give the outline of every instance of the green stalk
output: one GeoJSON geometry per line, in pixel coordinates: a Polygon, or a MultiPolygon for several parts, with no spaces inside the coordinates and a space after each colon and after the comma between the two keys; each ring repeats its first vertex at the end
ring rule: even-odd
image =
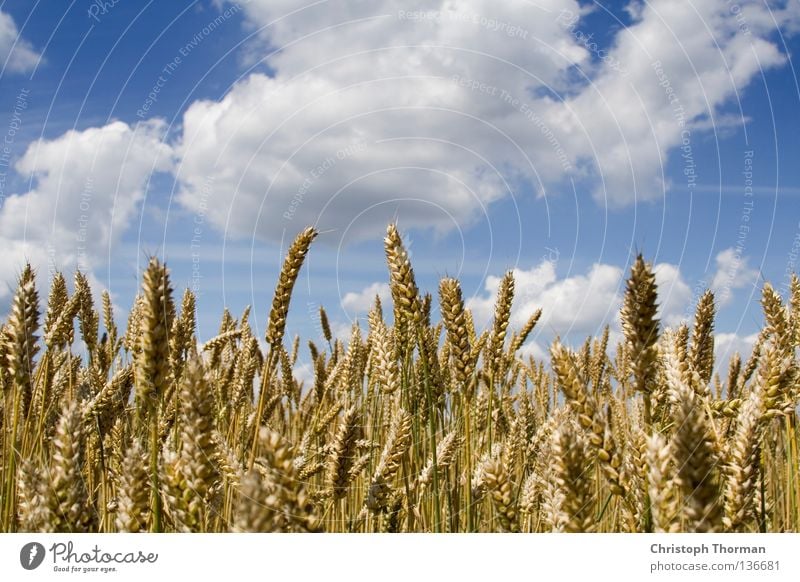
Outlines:
{"type": "Polygon", "coordinates": [[[488,451],[491,453],[493,442],[493,412],[495,388],[495,373],[493,369],[490,374],[489,389],[489,400],[487,410],[487,425],[488,451]]]}
{"type": "Polygon", "coordinates": [[[44,425],[45,418],[47,417],[49,408],[47,402],[49,398],[48,392],[48,388],[52,379],[50,377],[50,352],[48,349],[43,356],[40,365],[40,369],[44,368],[43,376],[44,380],[42,387],[42,409],[37,423],[36,440],[37,450],[41,453],[41,447],[43,443],[44,425]]]}
{"type": "MultiPolygon", "coordinates": [[[[403,356],[403,365],[400,371],[401,377],[401,400],[405,402],[406,409],[413,413],[412,422],[412,428],[413,442],[420,442],[420,429],[418,415],[414,407],[409,387],[410,383],[409,374],[409,358],[407,352],[403,356]]],[[[410,486],[406,477],[406,492],[409,505],[419,506],[419,498],[416,495],[412,500],[410,486]]],[[[408,511],[408,525],[409,531],[413,531],[415,520],[415,513],[412,511],[408,511]]],[[[413,457],[409,455],[411,467],[407,473],[415,474],[417,464],[413,457]]]]}
{"type": "Polygon", "coordinates": [[[794,413],[790,416],[786,416],[785,427],[787,444],[786,442],[787,469],[786,474],[787,484],[786,488],[787,500],[787,523],[790,524],[790,529],[797,529],[800,525],[800,512],[797,511],[800,506],[800,489],[797,485],[798,464],[796,430],[796,414],[794,413]]]}
{"type": "Polygon", "coordinates": [[[249,471],[253,469],[258,446],[258,433],[261,423],[261,417],[264,411],[265,403],[265,397],[266,389],[269,385],[274,365],[275,357],[279,354],[271,346],[266,364],[266,368],[263,374],[259,393],[259,397],[254,424],[254,429],[251,449],[247,466],[249,471]]]}
{"type": "Polygon", "coordinates": [[[150,460],[151,482],[151,506],[153,514],[152,533],[158,533],[162,532],[162,508],[159,479],[159,455],[160,441],[158,420],[158,403],[156,402],[151,408],[150,431],[150,460]]]}
{"type": "Polygon", "coordinates": [[[650,394],[646,391],[642,391],[643,399],[643,418],[647,434],[652,434],[652,418],[651,405],[650,394]]]}
{"type": "Polygon", "coordinates": [[[466,398],[461,399],[462,407],[462,413],[464,418],[465,436],[465,460],[467,479],[466,489],[467,529],[468,532],[473,532],[475,528],[474,522],[471,478],[472,480],[472,451],[471,428],[471,402],[466,398]]]}
{"type": "Polygon", "coordinates": [[[105,453],[99,420],[99,416],[95,413],[94,418],[94,428],[96,429],[98,437],[98,445],[100,457],[101,499],[98,503],[101,509],[100,524],[100,532],[111,532],[111,524],[110,515],[108,510],[109,500],[109,485],[107,477],[108,474],[105,459],[105,453]]]}
{"type": "MultiPolygon", "coordinates": [[[[19,420],[19,410],[20,406],[19,393],[19,389],[15,389],[13,403],[13,418],[10,436],[10,440],[11,446],[6,449],[8,457],[5,464],[6,472],[6,476],[3,513],[4,531],[8,532],[12,532],[14,528],[14,508],[16,477],[17,435],[19,420]]],[[[5,445],[9,444],[7,440],[5,445]]]]}
{"type": "Polygon", "coordinates": [[[759,456],[759,485],[761,494],[760,497],[760,513],[758,519],[759,532],[766,533],[766,498],[764,453],[762,450],[759,456]]]}
{"type": "Polygon", "coordinates": [[[437,534],[441,532],[441,515],[439,481],[436,446],[437,448],[436,431],[436,413],[430,383],[430,376],[428,363],[423,341],[421,330],[418,325],[417,330],[417,339],[419,347],[420,358],[423,369],[423,379],[428,407],[429,434],[433,464],[433,484],[435,493],[434,500],[434,530],[437,534]]]}

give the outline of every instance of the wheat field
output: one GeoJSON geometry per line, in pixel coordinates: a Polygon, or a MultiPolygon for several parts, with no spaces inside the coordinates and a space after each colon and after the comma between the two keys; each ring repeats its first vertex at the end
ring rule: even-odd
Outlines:
{"type": "Polygon", "coordinates": [[[639,256],[631,268],[620,317],[624,340],[611,351],[608,330],[574,350],[554,340],[546,363],[519,354],[542,312],[534,313],[521,330],[509,328],[515,281],[510,271],[502,278],[489,328],[477,331],[456,279],[443,278],[436,297],[421,292],[397,228],[390,224],[384,243],[393,305],[374,304],[364,329],[355,324],[348,342],[333,338],[325,309],[319,311],[321,335],[316,342],[285,338],[292,290],[317,232],[309,228],[300,233],[289,249],[277,282],[264,341],[254,336],[246,311],[237,319],[225,310],[217,336],[200,345],[195,332],[195,296],[187,290],[178,304],[166,266],[151,258],[123,334],[119,330],[107,292],[96,307],[87,277],[76,272],[72,295],[62,274],[54,275],[43,317],[35,275],[29,266],[21,274],[8,319],[0,328],[2,465],[0,469],[0,530],[7,532],[782,532],[800,530],[797,411],[799,382],[795,348],[800,344],[800,280],[794,276],[786,304],[768,283],[762,288],[763,328],[747,361],[734,354],[725,374],[714,373],[714,295],[707,291],[699,300],[692,325],[665,330],[657,319],[658,295],[652,267],[639,256]],[[313,364],[313,380],[305,385],[294,377],[302,349],[313,364]],[[430,321],[434,300],[442,321],[430,321]]]}

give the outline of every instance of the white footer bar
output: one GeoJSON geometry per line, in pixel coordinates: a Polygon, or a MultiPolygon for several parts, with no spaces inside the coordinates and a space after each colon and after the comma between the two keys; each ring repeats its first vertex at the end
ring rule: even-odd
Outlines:
{"type": "Polygon", "coordinates": [[[115,582],[171,579],[189,582],[189,578],[237,582],[255,574],[259,580],[387,581],[431,580],[488,581],[513,576],[518,580],[576,580],[580,577],[593,580],[635,581],[706,580],[800,580],[800,534],[649,535],[645,534],[516,534],[456,535],[434,534],[379,535],[155,534],[0,534],[0,570],[3,580],[106,580],[115,582]]]}

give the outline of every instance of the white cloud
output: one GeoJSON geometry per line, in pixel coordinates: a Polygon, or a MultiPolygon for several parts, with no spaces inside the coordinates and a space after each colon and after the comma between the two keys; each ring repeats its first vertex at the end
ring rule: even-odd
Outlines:
{"type": "Polygon", "coordinates": [[[731,303],[733,296],[733,290],[750,288],[758,284],[759,271],[749,267],[747,258],[740,255],[731,247],[720,252],[716,257],[717,270],[712,280],[711,287],[714,292],[719,307],[723,307],[731,303]]]}
{"type": "Polygon", "coordinates": [[[748,359],[751,354],[753,346],[757,340],[758,334],[756,333],[749,335],[740,335],[736,333],[715,333],[715,369],[723,379],[726,377],[728,364],[731,357],[738,352],[742,358],[743,364],[748,359]]]}
{"type": "MultiPolygon", "coordinates": [[[[543,312],[536,329],[547,338],[570,334],[575,340],[590,335],[599,335],[606,324],[611,327],[610,347],[614,347],[622,338],[618,314],[622,304],[627,274],[619,267],[601,263],[593,264],[586,273],[574,273],[561,278],[557,276],[554,262],[543,261],[530,269],[514,269],[515,293],[511,319],[511,327],[520,328],[535,310],[541,308],[543,312]]],[[[692,302],[692,291],[677,266],[667,263],[660,263],[653,266],[658,288],[659,316],[663,326],[674,327],[692,316],[685,309],[692,302]]],[[[500,277],[490,276],[485,281],[485,294],[468,299],[467,305],[472,311],[477,326],[486,326],[492,319],[500,277]]],[[[529,348],[534,353],[540,353],[541,347],[534,345],[529,348]]]]}
{"type": "MultiPolygon", "coordinates": [[[[600,61],[598,47],[586,42],[583,22],[570,23],[565,14],[582,12],[575,0],[497,3],[489,0],[445,1],[306,2],[298,0],[254,0],[244,5],[244,14],[263,36],[262,55],[276,48],[267,61],[275,76],[254,73],[239,81],[221,101],[195,101],[184,114],[179,177],[181,203],[197,210],[209,174],[218,186],[208,218],[229,235],[275,239],[308,223],[335,230],[341,236],[378,236],[389,219],[401,214],[405,225],[446,230],[470,225],[492,203],[530,184],[536,192],[557,188],[566,178],[585,179],[598,202],[618,205],[662,195],[664,162],[687,140],[683,166],[693,172],[695,134],[714,127],[719,108],[739,93],[761,70],[784,64],[785,58],[769,39],[775,31],[768,6],[754,0],[741,2],[746,32],[724,0],[682,5],[666,0],[633,5],[634,24],[617,32],[600,61]],[[610,58],[624,68],[625,74],[608,64],[610,58]],[[688,134],[675,117],[678,108],[688,134]],[[672,105],[665,85],[675,90],[672,105]]],[[[774,12],[778,25],[794,23],[799,9],[793,4],[774,12]]],[[[687,190],[691,176],[675,190],[687,190]]]]}
{"type": "MultiPolygon", "coordinates": [[[[16,165],[16,171],[35,185],[28,192],[8,196],[0,210],[0,246],[4,251],[0,261],[0,281],[12,282],[27,259],[41,271],[53,267],[69,271],[77,267],[89,271],[105,263],[112,245],[132,221],[145,194],[148,181],[152,173],[168,171],[172,168],[171,148],[162,142],[164,123],[153,121],[132,127],[122,122],[114,122],[102,127],[68,132],[53,140],[40,140],[31,144],[16,165]]],[[[8,294],[9,288],[0,285],[0,299],[8,294]]]]}
{"type": "MultiPolygon", "coordinates": [[[[599,333],[605,324],[613,324],[621,302],[622,269],[606,264],[594,264],[586,274],[577,274],[560,279],[556,275],[554,262],[544,261],[529,270],[514,268],[515,296],[512,310],[511,323],[515,328],[521,327],[535,310],[540,308],[544,311],[536,329],[549,335],[582,334],[586,335],[599,333]]],[[[472,311],[477,326],[485,326],[491,321],[500,277],[489,276],[485,284],[486,295],[468,299],[467,305],[472,311]]]]}
{"type": "Polygon", "coordinates": [[[687,312],[687,306],[692,304],[692,290],[682,276],[678,266],[667,263],[661,263],[654,266],[654,271],[658,292],[659,308],[657,314],[665,326],[675,327],[693,316],[693,312],[687,312]]]}
{"type": "MultiPolygon", "coordinates": [[[[716,115],[719,107],[739,94],[761,70],[784,64],[785,58],[775,44],[767,40],[774,32],[775,23],[780,24],[791,16],[786,13],[776,13],[777,21],[770,21],[771,9],[759,1],[737,3],[748,10],[747,31],[740,29],[740,23],[730,11],[730,2],[719,0],[676,4],[670,0],[655,0],[640,5],[633,13],[637,19],[633,25],[620,31],[615,38],[615,47],[608,53],[630,73],[623,77],[608,67],[598,72],[591,85],[569,103],[572,113],[568,134],[574,141],[569,144],[577,151],[591,152],[601,182],[595,185],[595,197],[615,205],[659,197],[664,187],[662,174],[667,155],[686,155],[680,166],[689,174],[684,183],[674,183],[675,190],[685,192],[691,188],[691,176],[694,171],[696,134],[705,119],[716,115]]],[[[798,14],[797,6],[791,6],[790,13],[798,14]]]]}
{"type": "MultiPolygon", "coordinates": [[[[570,341],[579,343],[588,335],[598,336],[605,325],[610,325],[609,352],[613,355],[619,342],[624,341],[618,316],[622,303],[627,273],[615,266],[599,263],[592,265],[585,274],[577,273],[558,278],[554,262],[544,261],[530,269],[514,269],[515,285],[515,297],[512,312],[511,327],[518,330],[536,309],[542,308],[543,312],[535,332],[520,352],[525,357],[530,354],[539,359],[548,359],[547,346],[555,336],[571,336],[570,341]]],[[[675,328],[682,323],[691,323],[697,299],[678,266],[668,263],[659,263],[653,266],[658,290],[659,316],[663,327],[675,328]]],[[[719,332],[715,334],[716,368],[724,378],[730,357],[738,351],[743,360],[749,357],[758,334],[746,335],[719,332]]],[[[496,296],[501,278],[491,275],[485,282],[485,293],[469,299],[466,304],[473,312],[474,320],[479,328],[491,324],[496,296]]],[[[723,251],[717,256],[717,263],[721,270],[729,263],[729,252],[723,251]]],[[[752,284],[751,280],[742,279],[742,286],[752,284]]],[[[747,259],[742,257],[742,269],[746,269],[747,259]]]]}
{"type": "Polygon", "coordinates": [[[306,389],[314,386],[315,373],[313,365],[309,363],[298,361],[293,370],[293,375],[297,381],[303,384],[306,389]]]}
{"type": "Polygon", "coordinates": [[[518,350],[518,354],[523,360],[527,360],[528,357],[532,357],[536,360],[549,360],[549,354],[546,349],[542,347],[539,342],[530,339],[518,350]]]}
{"type": "MultiPolygon", "coordinates": [[[[538,360],[549,360],[548,346],[556,335],[566,339],[577,347],[588,335],[599,336],[606,325],[610,326],[608,350],[611,357],[615,355],[618,344],[624,340],[618,315],[622,303],[627,273],[618,267],[601,263],[594,264],[584,273],[573,273],[561,278],[556,274],[556,262],[544,260],[529,269],[514,269],[515,290],[510,329],[519,330],[535,310],[541,308],[543,312],[535,331],[518,352],[523,359],[532,356],[538,360]]],[[[659,316],[663,327],[675,328],[682,323],[691,323],[696,298],[677,265],[659,262],[653,267],[658,288],[659,316]]],[[[347,293],[342,300],[342,305],[350,317],[350,321],[332,321],[333,335],[344,341],[349,340],[353,321],[363,316],[373,306],[375,294],[380,295],[385,309],[392,303],[388,285],[376,281],[360,291],[347,293]]],[[[758,334],[746,335],[716,332],[715,337],[715,367],[724,379],[730,357],[738,351],[744,361],[749,356],[758,334]]],[[[488,276],[484,284],[484,293],[468,298],[465,305],[471,310],[478,332],[491,324],[494,313],[494,306],[501,276],[488,276]]]]}
{"type": "Polygon", "coordinates": [[[373,306],[375,301],[376,296],[380,297],[382,303],[385,304],[391,300],[391,294],[389,285],[385,283],[375,282],[358,292],[349,292],[345,294],[341,301],[341,305],[345,309],[349,316],[354,317],[367,314],[373,306]]]}
{"type": "Polygon", "coordinates": [[[20,37],[17,27],[11,15],[4,12],[0,11],[0,62],[5,64],[0,70],[5,70],[13,72],[25,72],[34,68],[42,57],[33,48],[30,43],[20,37]]]}

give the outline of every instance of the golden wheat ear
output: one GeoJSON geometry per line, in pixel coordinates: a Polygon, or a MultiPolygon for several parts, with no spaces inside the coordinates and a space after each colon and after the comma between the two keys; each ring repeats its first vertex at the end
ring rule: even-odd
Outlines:
{"type": "Polygon", "coordinates": [[[268,322],[266,339],[269,344],[274,346],[280,344],[283,340],[292,292],[298,276],[311,244],[318,234],[315,229],[308,227],[299,233],[288,250],[277,283],[268,322]]]}
{"type": "Polygon", "coordinates": [[[134,441],[125,452],[121,467],[116,479],[117,494],[115,524],[117,531],[134,533],[147,530],[150,510],[150,494],[147,469],[147,456],[138,441],[134,441]]]}
{"type": "Polygon", "coordinates": [[[558,517],[555,529],[573,533],[590,532],[595,529],[594,508],[594,481],[590,467],[588,443],[578,426],[568,418],[554,430],[552,437],[552,449],[555,478],[559,490],[558,517]]]}
{"type": "Polygon", "coordinates": [[[489,461],[483,468],[486,487],[490,492],[491,498],[498,517],[499,529],[504,532],[514,533],[519,531],[519,525],[516,499],[507,464],[501,456],[489,461]]]}
{"type": "Polygon", "coordinates": [[[139,356],[136,360],[136,393],[141,407],[150,411],[157,406],[159,400],[165,393],[171,380],[169,334],[175,312],[169,273],[166,266],[152,257],[142,277],[142,306],[139,313],[140,321],[137,327],[139,356]]]}
{"type": "Polygon", "coordinates": [[[472,358],[466,313],[460,285],[457,280],[450,278],[443,278],[440,283],[439,290],[441,315],[447,334],[447,341],[453,361],[456,382],[466,391],[473,372],[472,358]]]}
{"type": "Polygon", "coordinates": [[[406,249],[399,232],[395,224],[389,224],[384,241],[384,246],[390,277],[390,289],[394,306],[394,321],[395,339],[399,353],[403,358],[413,347],[413,340],[418,334],[418,327],[423,320],[423,308],[413,269],[406,249]]]}
{"type": "Polygon", "coordinates": [[[45,497],[45,503],[49,509],[50,521],[47,528],[53,532],[89,532],[94,530],[94,513],[90,507],[86,484],[82,474],[85,446],[85,434],[82,415],[78,403],[74,402],[64,406],[55,434],[52,464],[47,475],[49,485],[45,497]]]}
{"type": "Polygon", "coordinates": [[[721,472],[722,466],[716,432],[702,396],[687,383],[675,349],[669,349],[665,355],[666,376],[671,400],[674,404],[673,422],[674,430],[670,445],[676,470],[674,480],[680,490],[682,498],[681,512],[682,516],[682,530],[692,532],[722,532],[723,508],[721,493],[721,472]]]}
{"type": "Polygon", "coordinates": [[[65,278],[62,273],[56,272],[52,280],[44,323],[43,329],[45,341],[49,347],[54,346],[53,335],[59,321],[62,317],[69,300],[68,292],[65,278]]]}
{"type": "Polygon", "coordinates": [[[751,392],[747,400],[741,408],[734,433],[729,443],[728,463],[726,468],[725,499],[725,527],[731,531],[756,531],[756,521],[757,511],[756,502],[759,473],[761,469],[760,450],[766,417],[764,413],[763,386],[758,384],[751,392]]]}
{"type": "Polygon", "coordinates": [[[367,508],[374,512],[388,509],[391,496],[393,490],[392,483],[399,469],[402,462],[412,443],[411,424],[412,418],[404,409],[398,409],[393,417],[385,445],[369,486],[367,494],[367,508]]]}
{"type": "Polygon", "coordinates": [[[674,458],[671,449],[662,435],[656,433],[647,439],[646,448],[647,485],[650,503],[650,510],[652,518],[653,531],[674,533],[680,531],[680,515],[678,489],[678,485],[675,480],[674,458]]]}
{"type": "Polygon", "coordinates": [[[279,433],[262,428],[258,437],[259,454],[256,465],[256,470],[245,475],[242,481],[232,531],[244,532],[316,532],[321,530],[321,518],[304,482],[300,479],[294,462],[295,450],[279,433]]]}
{"type": "Polygon", "coordinates": [[[630,365],[634,380],[634,390],[643,393],[644,408],[643,412],[646,424],[651,425],[651,403],[650,394],[654,388],[653,382],[656,370],[657,349],[656,345],[659,337],[659,321],[656,317],[657,309],[657,287],[652,266],[644,261],[643,256],[639,254],[633,264],[630,277],[627,282],[621,313],[621,323],[630,354],[630,365]]]}
{"type": "Polygon", "coordinates": [[[501,365],[504,353],[504,347],[507,331],[509,325],[514,294],[515,284],[514,276],[512,271],[508,271],[501,280],[495,304],[494,320],[492,329],[487,347],[487,354],[490,364],[490,368],[493,374],[497,374],[500,370],[501,365]]]}
{"type": "Polygon", "coordinates": [[[169,501],[175,523],[183,531],[202,532],[207,530],[210,518],[209,510],[219,477],[218,468],[215,459],[219,456],[214,436],[216,431],[214,397],[212,388],[207,378],[202,362],[197,357],[188,361],[181,383],[179,395],[180,407],[179,411],[176,449],[166,468],[165,495],[169,501]]]}
{"type": "Polygon", "coordinates": [[[699,300],[696,309],[692,333],[691,346],[688,356],[692,367],[699,375],[702,383],[707,384],[711,379],[714,366],[714,325],[715,311],[714,296],[711,291],[706,291],[699,300]]]}
{"type": "Polygon", "coordinates": [[[19,279],[18,286],[13,298],[5,334],[7,369],[10,381],[15,387],[21,420],[27,416],[31,404],[35,366],[35,357],[39,350],[38,342],[39,320],[39,299],[33,271],[30,265],[26,265],[19,279]]]}
{"type": "Polygon", "coordinates": [[[345,413],[337,430],[326,468],[326,478],[325,478],[327,493],[335,499],[341,499],[346,495],[351,479],[351,471],[356,455],[357,441],[361,435],[361,429],[357,407],[351,407],[345,413]]]}

